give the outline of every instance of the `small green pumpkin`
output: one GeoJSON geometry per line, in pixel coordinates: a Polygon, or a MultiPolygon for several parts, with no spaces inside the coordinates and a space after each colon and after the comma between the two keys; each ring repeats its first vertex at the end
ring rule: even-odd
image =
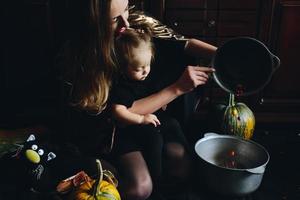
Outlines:
{"type": "Polygon", "coordinates": [[[253,112],[243,103],[236,103],[235,101],[234,94],[230,94],[229,100],[229,104],[226,108],[223,119],[222,127],[224,132],[241,137],[245,139],[251,139],[253,135],[255,124],[255,118],[253,112]]]}

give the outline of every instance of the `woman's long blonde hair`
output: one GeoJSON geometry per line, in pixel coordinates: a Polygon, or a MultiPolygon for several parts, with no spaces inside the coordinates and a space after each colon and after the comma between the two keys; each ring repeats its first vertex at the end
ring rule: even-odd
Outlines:
{"type": "Polygon", "coordinates": [[[73,87],[71,97],[71,105],[75,106],[83,110],[94,113],[100,113],[105,107],[108,99],[109,91],[111,87],[113,77],[113,73],[116,67],[115,57],[113,51],[113,37],[111,25],[110,14],[111,0],[79,0],[80,2],[78,11],[73,13],[75,16],[72,32],[73,36],[69,45],[69,50],[66,56],[67,62],[66,62],[63,75],[66,80],[71,83],[73,87]]]}

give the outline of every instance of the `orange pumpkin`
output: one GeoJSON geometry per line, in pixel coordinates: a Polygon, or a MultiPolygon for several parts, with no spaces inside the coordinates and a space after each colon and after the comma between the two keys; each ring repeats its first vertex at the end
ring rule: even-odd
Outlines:
{"type": "Polygon", "coordinates": [[[96,160],[98,171],[98,175],[96,180],[93,180],[87,181],[75,189],[72,200],[73,199],[78,200],[121,200],[120,195],[117,189],[116,190],[117,184],[116,180],[111,172],[104,170],[103,172],[102,167],[100,160],[96,160]],[[103,180],[103,179],[103,174],[108,180],[109,181],[103,180]]]}

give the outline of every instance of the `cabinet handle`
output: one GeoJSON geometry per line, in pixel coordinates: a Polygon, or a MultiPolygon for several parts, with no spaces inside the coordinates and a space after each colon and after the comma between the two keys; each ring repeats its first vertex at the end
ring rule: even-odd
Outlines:
{"type": "Polygon", "coordinates": [[[179,25],[178,22],[174,22],[173,25],[177,27],[179,25]]]}
{"type": "Polygon", "coordinates": [[[210,28],[215,27],[216,23],[216,21],[214,20],[209,20],[208,23],[208,27],[210,28]]]}
{"type": "Polygon", "coordinates": [[[259,102],[260,105],[263,105],[264,103],[264,98],[261,98],[259,102]]]}

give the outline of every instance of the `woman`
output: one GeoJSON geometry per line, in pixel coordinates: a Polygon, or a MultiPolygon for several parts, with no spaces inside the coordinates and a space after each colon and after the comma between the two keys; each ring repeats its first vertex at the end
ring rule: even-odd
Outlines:
{"type": "MultiPolygon", "coordinates": [[[[129,27],[128,17],[129,15],[128,4],[128,0],[91,0],[87,1],[81,1],[77,7],[81,9],[75,13],[75,29],[71,32],[74,34],[68,46],[68,51],[65,52],[67,63],[63,71],[63,79],[71,85],[70,94],[68,97],[70,104],[83,115],[87,115],[88,117],[79,118],[78,122],[82,119],[91,118],[91,124],[97,123],[98,118],[100,121],[106,114],[109,95],[113,80],[117,72],[117,59],[114,52],[114,38],[125,27],[129,27]]],[[[178,80],[158,92],[146,97],[133,102],[129,110],[134,113],[145,115],[154,112],[183,94],[191,91],[198,86],[206,83],[208,79],[208,73],[215,71],[211,68],[199,66],[187,66],[178,80]]],[[[116,164],[120,175],[120,188],[123,199],[145,199],[150,196],[153,187],[151,178],[149,174],[147,166],[140,151],[132,151],[118,159],[116,164]]],[[[177,177],[186,178],[189,167],[185,165],[189,159],[183,146],[178,143],[171,143],[165,146],[167,165],[165,166],[171,177],[177,177]]],[[[80,122],[75,124],[80,126],[82,131],[76,128],[78,135],[72,137],[73,142],[79,145],[84,152],[102,154],[100,153],[91,151],[97,151],[99,144],[91,145],[96,139],[101,131],[87,130],[82,127],[92,127],[89,125],[80,125],[80,122]],[[84,136],[82,132],[87,133],[84,136]]],[[[213,55],[216,49],[215,47],[206,43],[193,39],[189,39],[184,46],[184,51],[192,55],[200,55],[204,57],[209,57],[213,55]]]]}

